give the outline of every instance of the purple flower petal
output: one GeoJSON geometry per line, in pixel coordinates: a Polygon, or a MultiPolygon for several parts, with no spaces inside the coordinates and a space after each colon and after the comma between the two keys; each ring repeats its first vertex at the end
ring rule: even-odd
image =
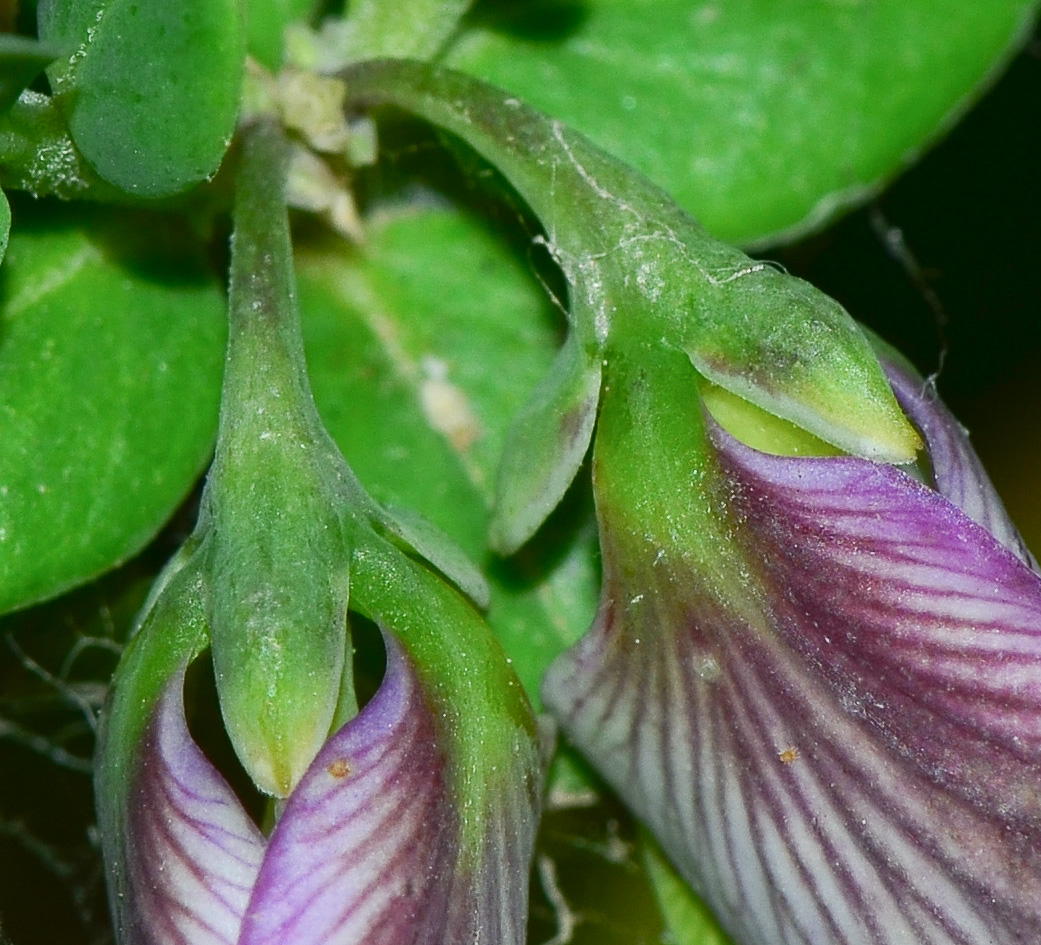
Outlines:
{"type": "MultiPolygon", "coordinates": [[[[390,635],[386,635],[387,667],[384,683],[366,708],[327,742],[290,797],[275,829],[246,916],[239,945],[412,945],[477,942],[482,931],[489,942],[523,942],[525,896],[508,882],[513,875],[506,846],[516,839],[491,824],[488,846],[470,870],[460,841],[461,801],[453,788],[452,763],[447,756],[444,739],[409,657],[390,635]],[[512,911],[501,912],[503,899],[513,903],[512,911]]],[[[511,824],[508,790],[498,817],[511,824]]],[[[527,862],[524,856],[519,875],[526,878],[527,862]]]]}
{"type": "Polygon", "coordinates": [[[1037,571],[1037,565],[1011,520],[970,443],[967,432],[939,399],[934,387],[896,360],[883,358],[884,367],[898,401],[925,439],[937,490],[972,519],[984,527],[1003,545],[1037,571]]]}
{"type": "Polygon", "coordinates": [[[192,740],[184,720],[183,672],[174,676],[166,686],[144,740],[130,804],[128,856],[133,919],[137,931],[127,940],[143,945],[236,945],[242,919],[264,854],[264,839],[228,785],[192,740]]]}
{"type": "Polygon", "coordinates": [[[501,945],[520,945],[525,939],[528,870],[535,822],[528,782],[506,771],[491,810],[466,804],[459,765],[408,653],[386,634],[387,670],[378,692],[359,714],[327,741],[288,799],[269,839],[263,837],[222,777],[192,740],[184,720],[182,670],[168,683],[142,741],[129,802],[129,829],[125,848],[129,881],[126,941],[142,945],[460,945],[489,941],[501,945]],[[479,836],[477,845],[462,838],[479,836]]]}
{"type": "Polygon", "coordinates": [[[718,430],[714,433],[749,574],[730,577],[760,609],[752,616],[712,592],[713,579],[672,559],[637,564],[607,520],[602,523],[606,583],[600,612],[591,634],[554,664],[546,678],[544,697],[572,738],[652,829],[686,878],[712,905],[731,934],[744,945],[1029,945],[1041,942],[1041,579],[949,501],[894,468],[854,458],[798,459],[757,454],[718,430]]]}

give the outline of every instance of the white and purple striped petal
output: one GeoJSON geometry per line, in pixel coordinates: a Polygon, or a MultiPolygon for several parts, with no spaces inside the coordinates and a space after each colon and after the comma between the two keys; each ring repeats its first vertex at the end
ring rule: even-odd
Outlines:
{"type": "Polygon", "coordinates": [[[534,829],[529,783],[505,770],[495,809],[472,810],[461,792],[460,759],[451,756],[441,714],[434,710],[409,653],[386,633],[387,668],[381,687],[361,712],[327,741],[288,799],[269,838],[265,838],[245,812],[235,794],[191,738],[184,719],[182,670],[166,685],[142,741],[129,794],[125,850],[129,905],[123,941],[137,945],[475,945],[487,941],[502,945],[521,945],[525,935],[527,874],[534,829]],[[480,844],[464,842],[464,821],[480,823],[480,844]]]}
{"type": "Polygon", "coordinates": [[[183,715],[183,670],[168,682],[145,735],[129,806],[128,872],[136,933],[130,939],[136,945],[234,945],[264,854],[265,840],[227,783],[192,740],[183,715]]]}
{"type": "Polygon", "coordinates": [[[675,557],[639,567],[607,520],[601,522],[606,584],[600,613],[591,634],[550,668],[544,695],[566,730],[652,829],[679,868],[742,945],[1034,945],[1041,940],[1041,578],[945,497],[891,467],[854,458],[800,459],[759,454],[717,430],[714,436],[748,575],[730,577],[761,610],[754,621],[708,589],[720,585],[675,557]]]}
{"type": "Polygon", "coordinates": [[[328,741],[289,799],[274,832],[248,911],[239,945],[356,945],[392,945],[442,941],[457,853],[458,823],[435,721],[410,662],[389,636],[386,681],[363,712],[328,741]]]}
{"type": "Polygon", "coordinates": [[[921,378],[911,369],[893,357],[882,356],[883,366],[899,403],[925,439],[936,489],[1036,571],[1037,565],[1007,513],[982,464],[969,442],[968,434],[939,398],[932,383],[921,378]]]}

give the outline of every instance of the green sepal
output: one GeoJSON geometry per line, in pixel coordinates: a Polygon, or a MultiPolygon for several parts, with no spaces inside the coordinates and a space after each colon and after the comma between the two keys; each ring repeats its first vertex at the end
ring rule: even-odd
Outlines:
{"type": "Polygon", "coordinates": [[[231,740],[246,770],[261,789],[276,796],[287,796],[329,733],[345,672],[348,551],[342,538],[347,496],[355,487],[352,474],[319,420],[308,384],[298,323],[287,212],[284,198],[286,141],[274,124],[255,124],[246,135],[236,191],[229,300],[229,343],[216,453],[203,501],[204,553],[210,590],[208,601],[214,664],[222,711],[231,740]]]}
{"type": "Polygon", "coordinates": [[[385,61],[361,64],[345,73],[351,98],[358,104],[389,104],[405,108],[461,137],[503,172],[543,223],[547,248],[561,266],[570,288],[572,333],[585,350],[607,359],[632,346],[649,343],[686,352],[696,368],[709,380],[848,452],[878,460],[905,463],[913,459],[921,441],[904,416],[867,341],[841,307],[817,290],[716,240],[654,185],[556,120],[545,117],[504,92],[455,72],[418,63],[385,61]]]}
{"type": "Polygon", "coordinates": [[[490,601],[490,589],[483,575],[458,544],[453,541],[440,529],[421,514],[402,506],[387,507],[385,513],[371,521],[377,532],[381,532],[396,545],[423,558],[483,610],[487,608],[490,601]]]}
{"type": "Polygon", "coordinates": [[[65,113],[74,144],[105,180],[134,196],[156,198],[180,193],[214,175],[230,142],[238,116],[245,52],[245,28],[238,0],[184,0],[178,3],[148,3],[137,0],[41,0],[38,13],[40,39],[61,44],[74,51],[47,70],[56,98],[65,113]]]}
{"type": "Polygon", "coordinates": [[[530,703],[509,662],[486,624],[463,597],[428,569],[408,557],[363,526],[351,529],[352,608],[393,633],[413,656],[418,671],[449,744],[448,756],[455,760],[453,774],[463,814],[461,839],[464,860],[480,865],[483,855],[482,840],[489,826],[486,816],[498,806],[504,787],[501,779],[524,778],[523,790],[535,808],[540,791],[535,725],[530,703]]]}
{"type": "Polygon", "coordinates": [[[588,357],[573,332],[567,337],[551,369],[515,420],[507,438],[496,482],[496,493],[488,539],[493,549],[502,554],[513,554],[531,537],[565,494],[586,454],[595,422],[601,382],[599,357],[588,357]]]}
{"type": "MultiPolygon", "coordinates": [[[[750,572],[746,549],[734,539],[735,526],[730,509],[729,485],[719,467],[716,451],[709,437],[707,418],[698,402],[699,378],[682,352],[646,343],[616,356],[605,373],[604,388],[593,455],[592,470],[602,555],[619,573],[637,577],[645,567],[668,581],[680,562],[703,583],[696,591],[727,602],[727,607],[757,626],[761,625],[761,604],[743,576],[750,572]]],[[[696,593],[689,587],[676,587],[676,595],[696,593]]],[[[642,601],[639,597],[629,604],[638,609],[642,601]]]]}
{"type": "Polygon", "coordinates": [[[64,51],[60,44],[41,42],[28,37],[5,34],[0,36],[0,113],[7,111],[14,103],[25,88],[53,61],[61,56],[64,51]]]}
{"type": "Polygon", "coordinates": [[[131,907],[129,880],[124,868],[130,860],[127,847],[133,840],[128,827],[128,808],[139,746],[163,689],[174,675],[186,668],[206,647],[208,640],[205,610],[205,579],[197,556],[198,544],[194,537],[188,541],[160,574],[136,622],[131,639],[123,653],[110,688],[106,708],[101,715],[97,735],[94,785],[97,801],[99,833],[106,865],[109,902],[117,929],[128,927],[127,914],[131,907]]]}

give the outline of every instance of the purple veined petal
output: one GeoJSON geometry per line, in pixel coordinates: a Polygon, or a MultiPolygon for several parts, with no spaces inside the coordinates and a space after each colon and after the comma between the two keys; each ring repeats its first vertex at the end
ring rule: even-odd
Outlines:
{"type": "Polygon", "coordinates": [[[1006,510],[969,441],[967,432],[939,399],[934,386],[895,361],[883,357],[883,365],[898,401],[925,439],[931,462],[937,490],[975,521],[984,527],[1003,545],[1037,571],[1037,564],[1007,514],[1006,510]]]}
{"type": "Polygon", "coordinates": [[[455,941],[446,932],[458,856],[459,817],[448,782],[448,764],[439,739],[436,722],[409,657],[389,634],[385,634],[387,665],[384,682],[366,708],[327,742],[288,800],[270,840],[268,852],[248,908],[239,945],[421,945],[455,941]]]}
{"type": "Polygon", "coordinates": [[[130,804],[128,853],[133,922],[137,929],[130,939],[136,945],[236,945],[242,920],[264,853],[265,840],[221,775],[192,740],[183,715],[183,670],[168,682],[144,738],[130,804]]]}
{"type": "Polygon", "coordinates": [[[1041,578],[947,500],[894,468],[854,458],[796,459],[758,454],[716,430],[722,466],[732,486],[732,507],[762,601],[762,621],[753,627],[709,595],[700,574],[675,562],[637,570],[604,522],[605,587],[601,610],[590,635],[550,667],[544,697],[569,734],[653,831],[689,882],[712,904],[724,925],[741,945],[1034,945],[1041,940],[1041,578]]]}

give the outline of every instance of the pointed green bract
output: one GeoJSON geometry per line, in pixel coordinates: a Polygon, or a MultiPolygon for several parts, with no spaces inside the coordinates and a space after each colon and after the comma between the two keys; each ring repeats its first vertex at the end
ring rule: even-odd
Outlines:
{"type": "Polygon", "coordinates": [[[284,199],[285,141],[273,125],[261,124],[248,133],[238,178],[229,297],[230,333],[217,450],[203,504],[209,527],[205,549],[210,579],[209,613],[214,659],[222,710],[233,743],[252,779],[268,793],[285,797],[305,770],[329,733],[345,668],[348,559],[342,536],[343,499],[354,480],[321,423],[311,399],[299,331],[287,213],[284,199]]]}
{"type": "Polygon", "coordinates": [[[138,0],[41,0],[38,14],[41,38],[73,49],[70,55],[47,70],[57,99],[63,107],[75,145],[103,178],[128,193],[144,197],[175,195],[213,176],[230,141],[238,116],[245,48],[245,28],[237,0],[191,0],[179,3],[151,3],[138,0]]]}
{"type": "Polygon", "coordinates": [[[493,512],[490,545],[501,554],[513,554],[527,541],[561,500],[586,454],[594,427],[601,380],[599,359],[591,359],[580,350],[574,335],[570,335],[561,349],[553,367],[515,421],[506,444],[496,484],[496,502],[493,512]]]}
{"type": "MultiPolygon", "coordinates": [[[[419,64],[387,62],[360,65],[345,73],[351,97],[360,104],[383,103],[405,108],[453,132],[498,166],[536,213],[546,230],[545,245],[561,266],[569,285],[571,330],[588,363],[646,344],[684,351],[703,377],[850,453],[890,462],[909,462],[921,443],[902,414],[869,344],[839,305],[806,284],[717,241],[651,183],[562,124],[544,116],[501,91],[454,72],[419,64]]],[[[542,462],[532,469],[526,491],[530,495],[560,494],[559,463],[542,462]]],[[[558,428],[550,452],[562,457],[575,449],[567,426],[558,428]]],[[[520,529],[506,521],[492,527],[501,537],[530,533],[538,523],[527,520],[520,529]]],[[[506,449],[523,452],[522,440],[506,449]]]]}

